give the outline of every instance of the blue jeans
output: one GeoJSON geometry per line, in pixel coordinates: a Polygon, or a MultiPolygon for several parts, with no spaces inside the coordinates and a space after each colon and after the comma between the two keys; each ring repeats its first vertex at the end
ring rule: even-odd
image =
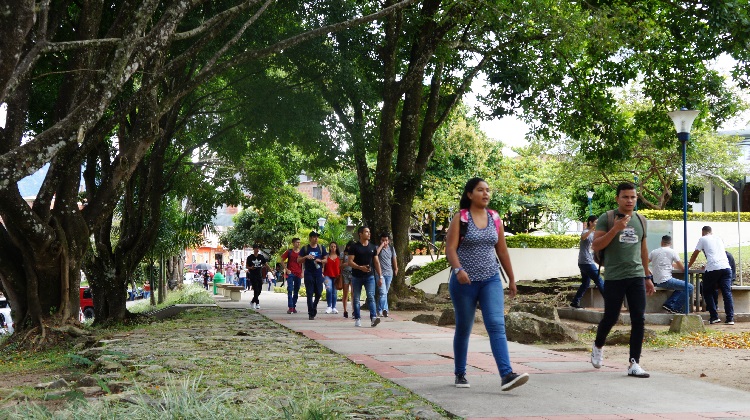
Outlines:
{"type": "Polygon", "coordinates": [[[469,284],[460,284],[453,274],[450,279],[449,290],[454,309],[456,326],[453,343],[455,374],[465,374],[466,368],[469,339],[474,321],[478,301],[481,307],[483,320],[489,336],[492,352],[500,374],[504,376],[512,372],[505,329],[504,306],[504,293],[499,273],[484,281],[473,281],[469,284]]]}
{"type": "Polygon", "coordinates": [[[308,311],[308,315],[315,317],[317,314],[317,306],[322,295],[323,287],[323,279],[322,275],[306,271],[304,274],[304,281],[306,289],[306,296],[308,311]]]}
{"type": "Polygon", "coordinates": [[[371,275],[367,277],[358,277],[352,276],[352,293],[353,315],[354,319],[360,319],[360,298],[362,287],[365,286],[366,296],[366,301],[370,314],[370,318],[372,319],[376,317],[375,291],[376,286],[375,277],[371,275]]]}
{"type": "Polygon", "coordinates": [[[731,289],[731,269],[728,268],[719,270],[707,271],[703,274],[704,299],[712,321],[719,318],[716,307],[717,303],[715,296],[714,290],[718,287],[721,291],[724,302],[724,307],[727,320],[733,320],[734,316],[733,301],[731,289]]]}
{"type": "Polygon", "coordinates": [[[383,275],[384,280],[382,285],[378,287],[379,298],[377,302],[377,313],[380,314],[384,310],[389,310],[388,301],[388,293],[393,277],[394,276],[387,276],[383,275]]]}
{"type": "Polygon", "coordinates": [[[246,289],[247,289],[247,286],[246,277],[240,277],[239,280],[239,286],[241,286],[246,289]]]}
{"type": "Polygon", "coordinates": [[[571,304],[579,305],[581,299],[590,285],[591,280],[593,279],[595,285],[603,296],[603,292],[604,288],[603,281],[598,274],[598,267],[594,264],[578,264],[581,273],[582,281],[574,298],[571,304]]]}
{"type": "MultiPolygon", "coordinates": [[[[680,312],[684,312],[685,306],[685,281],[673,278],[670,278],[664,282],[655,284],[655,287],[665,288],[666,289],[675,290],[669,298],[665,301],[663,305],[680,312]]],[[[688,282],[688,295],[692,296],[694,286],[688,282]]]]}
{"type": "Polygon", "coordinates": [[[301,279],[295,275],[290,273],[287,278],[288,300],[288,308],[295,308],[298,300],[298,296],[299,290],[301,286],[301,279]]]}
{"type": "Polygon", "coordinates": [[[333,278],[324,275],[324,284],[326,289],[326,293],[327,307],[335,308],[337,301],[337,291],[335,287],[335,282],[333,278]]]}

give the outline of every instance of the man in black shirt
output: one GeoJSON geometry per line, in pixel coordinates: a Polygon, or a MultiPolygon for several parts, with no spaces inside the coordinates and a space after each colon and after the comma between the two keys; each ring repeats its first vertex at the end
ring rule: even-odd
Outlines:
{"type": "Polygon", "coordinates": [[[360,296],[363,285],[366,291],[367,301],[368,308],[370,312],[371,326],[374,327],[378,325],[380,321],[376,311],[375,297],[376,283],[379,288],[383,283],[384,279],[381,274],[381,270],[377,253],[377,248],[374,244],[370,243],[370,232],[369,228],[363,226],[358,229],[359,241],[351,245],[347,263],[352,269],[352,292],[353,314],[355,321],[355,327],[361,327],[360,312],[360,296]],[[378,281],[374,280],[377,273],[378,281]]]}
{"type": "Polygon", "coordinates": [[[267,260],[263,255],[259,253],[259,244],[253,244],[253,254],[247,257],[246,264],[248,271],[248,276],[254,293],[253,298],[251,301],[251,308],[256,309],[260,309],[259,300],[259,296],[262,290],[263,278],[263,267],[270,271],[270,266],[268,265],[267,260]]]}
{"type": "Polygon", "coordinates": [[[317,313],[317,306],[322,294],[323,284],[322,266],[327,262],[327,253],[325,247],[318,244],[318,232],[312,231],[309,235],[309,243],[300,249],[299,253],[298,262],[301,263],[304,261],[304,281],[306,292],[309,319],[313,321],[317,313]]]}

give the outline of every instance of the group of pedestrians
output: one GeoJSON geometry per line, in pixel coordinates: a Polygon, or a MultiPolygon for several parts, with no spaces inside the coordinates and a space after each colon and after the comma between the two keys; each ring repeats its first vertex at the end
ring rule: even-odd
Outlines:
{"type": "Polygon", "coordinates": [[[361,288],[365,289],[366,301],[370,311],[370,325],[374,327],[380,323],[380,316],[387,317],[389,309],[387,296],[394,275],[398,273],[398,268],[395,250],[387,233],[382,234],[379,246],[370,242],[370,229],[364,226],[357,229],[358,240],[347,243],[342,252],[336,242],[329,243],[329,249],[318,243],[319,234],[313,230],[308,237],[308,245],[300,246],[300,238],[292,238],[292,248],[286,250],[281,256],[282,269],[287,274],[288,314],[297,313],[297,303],[302,279],[305,283],[308,318],[313,321],[318,315],[318,306],[324,287],[326,291],[326,314],[338,314],[337,303],[337,291],[342,290],[344,317],[349,318],[348,304],[351,293],[352,315],[357,327],[362,326],[360,307],[361,288]]]}

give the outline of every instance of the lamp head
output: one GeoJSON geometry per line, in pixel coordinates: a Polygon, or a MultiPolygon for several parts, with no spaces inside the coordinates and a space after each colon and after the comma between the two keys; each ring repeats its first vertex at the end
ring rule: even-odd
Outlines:
{"type": "Polygon", "coordinates": [[[594,195],[594,191],[587,191],[586,194],[588,198],[588,199],[592,199],[594,195]]]}
{"type": "Polygon", "coordinates": [[[680,110],[676,110],[668,113],[675,126],[677,133],[690,133],[693,123],[697,116],[699,115],[700,111],[696,110],[688,110],[684,108],[680,110]]]}

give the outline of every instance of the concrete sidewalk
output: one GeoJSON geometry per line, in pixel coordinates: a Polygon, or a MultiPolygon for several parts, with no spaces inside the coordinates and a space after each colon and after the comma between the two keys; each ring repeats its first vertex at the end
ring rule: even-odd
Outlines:
{"type": "MultiPolygon", "coordinates": [[[[308,321],[305,298],[300,297],[297,314],[287,314],[287,294],[263,291],[260,297],[261,305],[260,313],[277,322],[310,338],[410,390],[457,416],[472,419],[727,419],[750,418],[750,393],[651,370],[649,380],[627,377],[625,361],[605,359],[605,367],[594,369],[587,358],[511,342],[509,346],[514,372],[529,372],[531,378],[527,384],[509,392],[500,392],[500,380],[487,337],[472,335],[469,347],[467,378],[472,386],[468,389],[454,388],[452,340],[454,330],[402,320],[395,312],[374,328],[370,327],[367,311],[363,311],[363,328],[354,328],[354,320],[343,318],[339,303],[340,315],[325,314],[325,301],[319,303],[317,319],[308,321]]],[[[244,294],[240,302],[218,302],[222,308],[249,308],[250,294],[244,294]]],[[[737,372],[745,376],[749,372],[737,372]]]]}

